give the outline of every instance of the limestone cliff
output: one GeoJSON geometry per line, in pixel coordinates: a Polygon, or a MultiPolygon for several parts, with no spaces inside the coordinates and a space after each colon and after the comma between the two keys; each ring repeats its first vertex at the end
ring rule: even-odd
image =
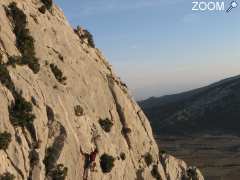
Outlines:
{"type": "Polygon", "coordinates": [[[140,180],[145,179],[180,180],[184,177],[191,179],[186,166],[182,167],[173,157],[169,156],[160,157],[158,147],[153,137],[150,125],[142,111],[128,93],[126,85],[113,73],[112,69],[99,50],[95,48],[91,35],[86,30],[79,28],[75,30],[69,25],[62,11],[49,0],[0,0],[0,7],[0,146],[0,179],[20,179],[27,180],[60,179],[77,180],[83,179],[84,165],[86,154],[92,152],[96,147],[99,151],[96,158],[96,170],[89,174],[88,179],[97,180],[103,179],[121,180],[140,180]]]}

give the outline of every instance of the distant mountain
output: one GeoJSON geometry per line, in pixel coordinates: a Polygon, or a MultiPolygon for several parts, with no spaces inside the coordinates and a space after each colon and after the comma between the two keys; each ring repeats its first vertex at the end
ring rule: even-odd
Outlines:
{"type": "Polygon", "coordinates": [[[154,97],[138,102],[150,120],[155,134],[160,135],[166,134],[169,135],[186,135],[201,134],[205,133],[210,134],[225,134],[227,133],[240,135],[240,75],[226,79],[205,87],[201,88],[178,94],[170,95],[157,98],[154,97]]]}

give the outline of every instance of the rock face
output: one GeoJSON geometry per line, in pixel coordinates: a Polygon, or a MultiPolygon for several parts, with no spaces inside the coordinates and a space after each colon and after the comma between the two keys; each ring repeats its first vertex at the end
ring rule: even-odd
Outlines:
{"type": "Polygon", "coordinates": [[[186,163],[184,161],[177,159],[172,156],[165,154],[163,154],[160,158],[165,171],[166,176],[168,180],[173,180],[177,179],[186,180],[204,180],[204,178],[199,170],[195,167],[188,167],[186,163]]]}
{"type": "Polygon", "coordinates": [[[76,180],[83,179],[84,165],[87,155],[97,148],[96,165],[95,171],[90,172],[87,179],[138,180],[147,179],[180,180],[182,175],[168,175],[177,171],[182,171],[182,166],[176,159],[171,159],[171,163],[163,165],[159,156],[159,150],[153,137],[150,125],[143,112],[128,94],[126,86],[114,73],[100,51],[92,46],[91,42],[81,38],[71,27],[60,9],[49,0],[0,0],[0,7],[0,100],[0,179],[9,178],[23,180],[63,179],[76,180]]]}

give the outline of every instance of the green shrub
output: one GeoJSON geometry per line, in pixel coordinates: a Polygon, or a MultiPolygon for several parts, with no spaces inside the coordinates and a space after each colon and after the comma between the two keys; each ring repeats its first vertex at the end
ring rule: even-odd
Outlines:
{"type": "Polygon", "coordinates": [[[124,152],[121,152],[120,155],[121,160],[123,160],[123,162],[126,158],[126,156],[124,152]]]}
{"type": "Polygon", "coordinates": [[[39,162],[39,156],[38,152],[34,149],[29,153],[29,158],[31,166],[32,167],[38,164],[39,162]]]}
{"type": "Polygon", "coordinates": [[[11,92],[15,90],[15,87],[12,81],[8,70],[6,66],[2,64],[0,64],[0,82],[10,90],[11,92]]]}
{"type": "Polygon", "coordinates": [[[147,166],[150,166],[153,162],[153,158],[151,154],[150,153],[146,153],[144,156],[145,164],[146,162],[147,166]]]}
{"type": "MultiPolygon", "coordinates": [[[[95,48],[95,45],[92,34],[87,30],[82,28],[79,26],[78,26],[76,30],[75,28],[75,31],[78,35],[81,41],[82,40],[87,39],[87,42],[90,47],[95,48]],[[80,32],[82,33],[79,33],[80,32]]],[[[88,51],[85,52],[88,53],[88,51]]]]}
{"type": "Polygon", "coordinates": [[[16,33],[16,35],[21,35],[22,32],[21,32],[27,25],[27,18],[23,11],[17,7],[17,6],[16,2],[12,2],[8,7],[9,9],[7,10],[7,14],[11,17],[14,23],[14,33],[16,33]]]}
{"type": "Polygon", "coordinates": [[[53,0],[41,0],[42,2],[48,10],[52,10],[51,9],[53,5],[53,0]]]}
{"type": "Polygon", "coordinates": [[[34,139],[35,136],[35,129],[33,125],[33,121],[35,118],[35,116],[32,111],[33,109],[32,104],[24,99],[21,94],[17,92],[9,74],[9,72],[6,66],[7,65],[0,64],[0,82],[8,88],[11,92],[15,100],[15,101],[11,103],[12,104],[8,107],[9,113],[9,118],[13,125],[15,126],[19,126],[26,127],[29,131],[34,139]]]}
{"type": "Polygon", "coordinates": [[[38,8],[39,12],[41,12],[43,14],[47,13],[46,12],[46,6],[42,5],[44,6],[42,6],[38,8]]]}
{"type": "Polygon", "coordinates": [[[193,180],[197,179],[197,168],[195,167],[189,167],[187,170],[187,177],[188,175],[189,179],[193,179],[193,180]]]}
{"type": "Polygon", "coordinates": [[[50,175],[52,178],[52,180],[65,180],[66,177],[68,172],[68,168],[66,166],[65,168],[63,164],[58,164],[56,168],[50,173],[50,175]]]}
{"type": "Polygon", "coordinates": [[[126,87],[124,88],[128,88],[127,84],[121,81],[120,82],[121,86],[126,87]]]}
{"type": "Polygon", "coordinates": [[[84,112],[83,108],[79,105],[77,105],[74,107],[75,115],[78,116],[82,116],[84,112]]]}
{"type": "Polygon", "coordinates": [[[30,57],[35,55],[34,48],[34,40],[32,36],[30,36],[30,34],[29,29],[24,29],[26,28],[22,29],[19,32],[15,30],[15,32],[17,40],[17,46],[20,51],[21,52],[23,56],[29,57],[30,55],[30,57]]]}
{"type": "Polygon", "coordinates": [[[33,125],[33,120],[35,119],[35,115],[33,114],[32,109],[33,108],[31,103],[26,101],[22,96],[21,93],[18,93],[15,88],[15,86],[12,81],[7,68],[6,65],[0,64],[0,82],[8,88],[11,92],[15,100],[11,104],[8,108],[9,112],[9,118],[11,122],[14,126],[17,126],[26,127],[27,129],[30,133],[34,141],[35,139],[36,141],[36,133],[35,129],[33,125]]]}
{"type": "MultiPolygon", "coordinates": [[[[7,10],[8,15],[11,16],[12,19],[14,24],[14,30],[13,30],[16,37],[16,45],[22,55],[21,60],[19,63],[21,65],[28,65],[31,70],[35,73],[38,73],[40,69],[40,66],[38,62],[39,60],[34,56],[36,55],[35,53],[34,40],[32,36],[30,34],[29,29],[25,28],[27,27],[27,18],[23,11],[17,7],[16,3],[14,2],[8,6],[9,10],[7,10]]],[[[12,61],[11,63],[14,62],[16,61],[12,61]]]]}
{"type": "Polygon", "coordinates": [[[50,68],[56,79],[61,83],[65,85],[65,82],[67,78],[64,76],[63,75],[62,71],[54,64],[50,64],[50,68]]]}
{"type": "Polygon", "coordinates": [[[7,58],[9,59],[8,60],[7,65],[10,65],[15,68],[17,63],[18,65],[21,61],[21,57],[19,56],[11,56],[7,58]]]}
{"type": "Polygon", "coordinates": [[[92,34],[87,30],[83,30],[85,31],[85,37],[87,38],[89,46],[93,48],[95,48],[95,45],[92,34]]]}
{"type": "Polygon", "coordinates": [[[151,175],[157,180],[161,180],[161,176],[158,170],[158,166],[156,165],[154,165],[151,171],[151,175]]]}
{"type": "Polygon", "coordinates": [[[6,132],[2,133],[0,133],[0,150],[6,150],[8,147],[11,141],[11,134],[6,132]]]}
{"type": "Polygon", "coordinates": [[[160,150],[159,153],[160,155],[167,154],[167,151],[165,150],[160,150]]]}
{"type": "Polygon", "coordinates": [[[106,154],[103,154],[100,158],[100,165],[103,173],[107,173],[111,172],[112,168],[114,167],[114,163],[115,159],[111,156],[106,154]]]}
{"type": "Polygon", "coordinates": [[[110,132],[113,125],[113,123],[107,118],[105,119],[100,119],[99,122],[100,125],[105,132],[110,132]]]}
{"type": "Polygon", "coordinates": [[[14,180],[15,178],[16,177],[12,174],[8,172],[4,172],[6,173],[0,175],[0,180],[14,180]]]}
{"type": "Polygon", "coordinates": [[[40,65],[37,63],[35,62],[39,61],[33,56],[29,56],[30,55],[26,56],[22,56],[24,57],[18,56],[10,56],[8,59],[7,65],[10,65],[15,68],[16,66],[16,64],[21,65],[28,65],[30,69],[32,69],[33,72],[36,73],[40,70],[40,65]]]}
{"type": "Polygon", "coordinates": [[[122,132],[123,135],[129,135],[127,134],[131,133],[131,129],[127,127],[123,127],[121,132],[122,132]]]}
{"type": "Polygon", "coordinates": [[[21,95],[15,92],[14,99],[15,97],[15,102],[12,102],[10,106],[9,105],[9,109],[10,119],[11,121],[14,126],[29,127],[30,124],[33,124],[33,122],[35,118],[35,116],[32,111],[33,109],[33,107],[31,103],[26,101],[21,95]]]}
{"type": "Polygon", "coordinates": [[[26,55],[28,56],[23,56],[22,59],[22,65],[28,65],[28,66],[35,74],[39,72],[40,70],[40,64],[38,63],[38,59],[34,56],[30,56],[26,55]]]}

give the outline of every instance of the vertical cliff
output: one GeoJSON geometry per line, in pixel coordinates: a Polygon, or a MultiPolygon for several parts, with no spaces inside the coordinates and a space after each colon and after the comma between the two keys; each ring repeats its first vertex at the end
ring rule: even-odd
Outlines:
{"type": "Polygon", "coordinates": [[[70,26],[61,10],[49,0],[0,0],[0,7],[0,179],[11,178],[27,180],[60,179],[78,180],[83,178],[85,157],[97,147],[98,151],[96,158],[96,170],[89,174],[88,179],[137,180],[163,179],[180,180],[184,177],[190,178],[187,166],[170,156],[160,155],[157,145],[153,137],[151,128],[147,119],[141,110],[128,93],[127,87],[115,74],[99,50],[95,48],[91,35],[86,30],[79,28],[75,30],[70,26]]]}

